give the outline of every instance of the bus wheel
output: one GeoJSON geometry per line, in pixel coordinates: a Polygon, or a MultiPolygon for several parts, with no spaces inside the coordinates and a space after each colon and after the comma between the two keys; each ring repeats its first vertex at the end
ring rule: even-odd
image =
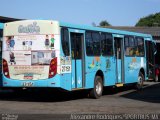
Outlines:
{"type": "Polygon", "coordinates": [[[103,90],[102,77],[98,76],[96,76],[95,79],[94,83],[94,87],[90,92],[90,97],[97,99],[101,97],[102,95],[103,90]]]}
{"type": "Polygon", "coordinates": [[[139,90],[141,90],[143,88],[144,76],[140,71],[138,78],[138,81],[136,85],[136,89],[139,90]]]}
{"type": "Polygon", "coordinates": [[[155,80],[155,82],[158,82],[159,81],[158,76],[159,75],[156,75],[155,80]]]}

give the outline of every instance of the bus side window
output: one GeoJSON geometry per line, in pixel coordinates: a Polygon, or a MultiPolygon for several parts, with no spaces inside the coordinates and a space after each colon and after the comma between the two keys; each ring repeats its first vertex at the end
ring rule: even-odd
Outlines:
{"type": "Polygon", "coordinates": [[[113,54],[113,39],[112,34],[106,33],[102,33],[101,36],[101,47],[102,51],[101,49],[101,54],[104,56],[112,56],[113,54]]]}
{"type": "Polygon", "coordinates": [[[128,41],[128,37],[125,37],[125,41],[124,39],[125,45],[125,55],[129,56],[130,52],[129,54],[130,50],[130,49],[128,41]]]}
{"type": "Polygon", "coordinates": [[[91,32],[90,31],[86,31],[85,37],[86,35],[85,39],[86,45],[86,53],[88,56],[92,56],[93,54],[93,43],[91,35],[91,32]]]}
{"type": "Polygon", "coordinates": [[[92,32],[92,37],[93,45],[93,49],[94,51],[93,50],[94,56],[100,56],[100,36],[99,32],[92,32]]]}
{"type": "Polygon", "coordinates": [[[69,46],[69,33],[67,28],[62,28],[61,31],[61,35],[62,49],[65,56],[69,56],[70,55],[69,46]]]}
{"type": "Polygon", "coordinates": [[[136,50],[137,52],[136,45],[137,47],[135,40],[133,36],[125,36],[125,55],[128,56],[132,56],[136,55],[136,50]]]}
{"type": "Polygon", "coordinates": [[[138,54],[135,55],[139,56],[144,56],[144,42],[143,38],[137,37],[136,36],[137,44],[137,48],[138,54]]]}

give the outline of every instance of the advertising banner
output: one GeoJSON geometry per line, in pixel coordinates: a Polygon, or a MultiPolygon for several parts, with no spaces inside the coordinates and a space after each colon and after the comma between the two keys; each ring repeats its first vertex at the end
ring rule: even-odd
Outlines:
{"type": "Polygon", "coordinates": [[[10,77],[13,79],[25,80],[28,79],[33,80],[44,79],[48,79],[50,61],[57,56],[55,56],[55,52],[54,41],[55,43],[54,35],[24,35],[22,36],[7,36],[4,38],[3,49],[3,57],[6,61],[7,59],[9,69],[10,77]]]}

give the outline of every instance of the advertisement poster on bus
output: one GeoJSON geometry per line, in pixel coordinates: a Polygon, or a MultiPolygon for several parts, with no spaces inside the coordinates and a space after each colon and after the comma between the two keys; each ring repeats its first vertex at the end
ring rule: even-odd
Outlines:
{"type": "Polygon", "coordinates": [[[29,35],[27,36],[9,36],[5,37],[3,45],[3,50],[4,50],[3,54],[5,54],[4,57],[8,64],[10,75],[11,78],[14,79],[18,79],[23,80],[30,79],[35,80],[42,79],[46,79],[48,78],[50,62],[52,59],[56,57],[54,45],[54,41],[55,41],[54,35],[29,35]]]}
{"type": "Polygon", "coordinates": [[[55,40],[55,36],[52,34],[50,35],[28,35],[24,36],[26,35],[22,36],[8,36],[4,38],[3,50],[7,51],[18,50],[25,50],[23,51],[30,50],[51,50],[55,48],[55,43],[54,45],[55,40]]]}

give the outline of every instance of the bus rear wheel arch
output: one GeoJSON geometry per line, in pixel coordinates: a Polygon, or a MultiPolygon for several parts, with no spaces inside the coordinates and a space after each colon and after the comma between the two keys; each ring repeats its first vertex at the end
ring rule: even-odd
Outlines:
{"type": "Polygon", "coordinates": [[[103,92],[103,82],[102,77],[97,75],[98,76],[95,76],[94,84],[94,88],[92,88],[89,94],[90,97],[93,98],[97,99],[101,97],[103,92]]]}

